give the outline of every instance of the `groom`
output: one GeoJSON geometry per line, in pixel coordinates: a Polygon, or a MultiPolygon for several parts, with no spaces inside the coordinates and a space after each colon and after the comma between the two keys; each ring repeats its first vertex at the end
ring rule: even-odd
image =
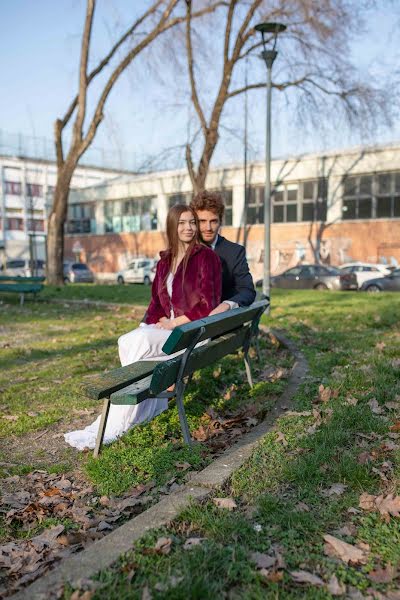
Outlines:
{"type": "Polygon", "coordinates": [[[246,258],[244,246],[229,241],[218,234],[221,226],[224,212],[224,206],[221,194],[214,192],[202,191],[194,197],[190,205],[196,212],[199,220],[200,235],[203,242],[211,247],[220,257],[222,265],[222,301],[210,314],[218,314],[240,306],[249,306],[254,301],[256,294],[246,258]]]}

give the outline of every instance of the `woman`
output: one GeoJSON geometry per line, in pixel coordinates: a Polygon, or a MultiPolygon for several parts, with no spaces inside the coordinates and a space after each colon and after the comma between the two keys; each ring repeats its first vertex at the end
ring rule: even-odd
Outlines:
{"type": "MultiPolygon", "coordinates": [[[[136,329],[120,337],[118,341],[119,353],[122,367],[140,360],[166,360],[172,356],[162,353],[162,348],[174,328],[194,320],[205,317],[220,303],[221,293],[221,264],[219,258],[212,249],[199,243],[197,215],[191,208],[185,205],[176,205],[170,209],[167,217],[166,228],[168,243],[168,250],[161,252],[152,289],[152,296],[144,322],[136,329]]],[[[151,419],[162,412],[167,408],[168,402],[166,398],[153,398],[134,406],[123,406],[111,405],[103,443],[109,443],[117,438],[133,426],[151,419]]],[[[64,437],[67,443],[81,450],[85,448],[94,448],[101,416],[84,430],[67,433],[64,437]]]]}

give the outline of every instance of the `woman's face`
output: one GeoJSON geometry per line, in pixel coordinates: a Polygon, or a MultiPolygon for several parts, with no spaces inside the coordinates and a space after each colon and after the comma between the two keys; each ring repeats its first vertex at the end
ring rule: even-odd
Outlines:
{"type": "Polygon", "coordinates": [[[195,218],[191,212],[187,211],[182,213],[179,219],[178,224],[178,228],[177,230],[179,241],[185,244],[189,244],[195,236],[197,231],[195,218]]]}

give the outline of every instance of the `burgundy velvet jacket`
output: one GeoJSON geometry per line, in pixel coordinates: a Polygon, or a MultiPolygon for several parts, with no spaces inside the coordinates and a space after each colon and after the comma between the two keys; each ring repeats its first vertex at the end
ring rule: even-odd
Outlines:
{"type": "Polygon", "coordinates": [[[174,311],[175,318],[184,315],[191,321],[205,317],[220,303],[221,297],[222,266],[218,255],[210,248],[197,243],[193,248],[187,263],[185,275],[183,279],[183,260],[180,264],[174,276],[172,290],[172,298],[169,297],[165,282],[170,269],[171,258],[169,250],[160,252],[160,260],[157,265],[156,275],[152,287],[152,298],[147,311],[146,324],[155,324],[163,317],[170,318],[171,304],[174,311]]]}

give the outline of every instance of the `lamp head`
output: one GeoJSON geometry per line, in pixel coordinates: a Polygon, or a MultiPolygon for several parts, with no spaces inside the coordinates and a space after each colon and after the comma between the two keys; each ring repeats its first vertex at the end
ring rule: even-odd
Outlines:
{"type": "Polygon", "coordinates": [[[263,44],[265,50],[266,43],[265,38],[265,34],[272,34],[274,39],[273,51],[275,48],[278,34],[284,32],[287,28],[287,26],[281,23],[275,22],[263,22],[255,25],[255,30],[261,32],[263,44]]]}

